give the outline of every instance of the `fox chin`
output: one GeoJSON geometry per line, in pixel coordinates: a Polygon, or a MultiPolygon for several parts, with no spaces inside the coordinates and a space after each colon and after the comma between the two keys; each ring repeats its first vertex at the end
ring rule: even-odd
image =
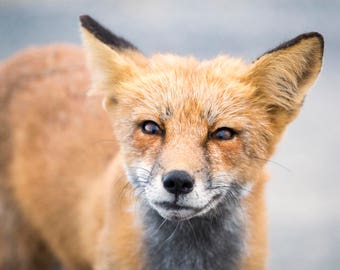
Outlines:
{"type": "Polygon", "coordinates": [[[324,43],[322,35],[315,32],[302,34],[265,53],[250,64],[223,54],[211,60],[200,61],[192,57],[185,57],[168,54],[157,54],[147,57],[135,45],[111,32],[89,16],[83,14],[80,18],[83,49],[71,45],[59,44],[28,49],[8,59],[0,67],[0,221],[0,269],[53,269],[57,264],[71,270],[258,270],[266,268],[267,236],[264,190],[267,178],[264,165],[272,155],[287,125],[297,117],[307,92],[316,79],[321,69],[324,43]]]}

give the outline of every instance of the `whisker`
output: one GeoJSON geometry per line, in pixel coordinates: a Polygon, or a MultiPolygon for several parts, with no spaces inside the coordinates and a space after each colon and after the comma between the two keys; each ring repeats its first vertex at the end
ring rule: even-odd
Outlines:
{"type": "Polygon", "coordinates": [[[175,229],[173,231],[169,236],[170,237],[166,237],[168,238],[164,240],[162,244],[158,247],[159,250],[174,236],[178,228],[180,222],[177,222],[175,229]]]}
{"type": "Polygon", "coordinates": [[[138,175],[138,182],[143,183],[148,183],[149,182],[149,178],[139,177],[138,175]]]}
{"type": "Polygon", "coordinates": [[[133,170],[134,170],[136,175],[138,179],[138,181],[142,182],[147,183],[149,182],[152,175],[152,171],[154,167],[154,165],[151,171],[145,168],[137,166],[133,166],[129,168],[133,170]]]}
{"type": "Polygon", "coordinates": [[[199,242],[197,236],[190,220],[187,220],[188,223],[193,233],[195,239],[196,245],[197,246],[199,246],[199,242]]]}
{"type": "Polygon", "coordinates": [[[265,161],[272,164],[276,165],[281,168],[285,170],[290,173],[292,173],[292,170],[285,166],[275,161],[268,159],[261,158],[257,156],[250,156],[253,158],[260,160],[265,161]]]}
{"type": "Polygon", "coordinates": [[[126,182],[120,191],[118,200],[118,204],[122,206],[123,205],[125,205],[122,202],[124,198],[129,196],[131,197],[135,197],[140,198],[140,196],[144,193],[144,189],[147,183],[142,182],[138,182],[136,186],[131,184],[130,182],[126,182]]]}
{"type": "Polygon", "coordinates": [[[159,232],[162,227],[168,220],[166,219],[164,219],[156,230],[154,234],[155,235],[159,232]]]}
{"type": "Polygon", "coordinates": [[[212,186],[207,188],[207,190],[221,189],[225,188],[229,188],[232,186],[230,185],[214,185],[212,186]]]}
{"type": "Polygon", "coordinates": [[[163,244],[167,242],[173,237],[174,237],[175,234],[179,226],[180,222],[177,222],[176,226],[174,230],[170,235],[163,243],[163,244]]]}
{"type": "MultiPolygon", "coordinates": [[[[228,189],[230,190],[227,190],[226,196],[228,201],[228,203],[232,203],[236,206],[241,206],[240,198],[240,194],[239,190],[232,189],[228,189]]],[[[242,187],[240,186],[237,187],[241,190],[242,190],[242,187]]]]}
{"type": "Polygon", "coordinates": [[[128,182],[126,182],[124,186],[122,188],[119,195],[118,201],[119,205],[122,205],[122,201],[125,196],[127,196],[127,192],[130,192],[129,187],[130,187],[130,183],[128,182]]]}
{"type": "Polygon", "coordinates": [[[132,166],[128,168],[131,168],[129,169],[144,171],[148,176],[151,172],[147,169],[142,167],[136,166],[132,166]]]}

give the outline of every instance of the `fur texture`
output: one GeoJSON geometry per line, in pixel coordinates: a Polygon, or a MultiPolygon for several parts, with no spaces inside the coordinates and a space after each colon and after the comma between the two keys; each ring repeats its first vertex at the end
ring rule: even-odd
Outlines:
{"type": "MultiPolygon", "coordinates": [[[[168,270],[177,269],[188,270],[222,269],[226,270],[239,269],[241,263],[242,255],[245,251],[245,245],[244,241],[245,235],[245,218],[239,205],[235,205],[235,201],[226,199],[215,208],[219,215],[209,215],[202,217],[195,217],[185,221],[179,222],[170,222],[164,219],[154,210],[149,207],[144,217],[145,239],[147,269],[168,270]]],[[[232,187],[234,193],[239,193],[239,187],[232,187]]]]}
{"type": "Polygon", "coordinates": [[[86,67],[83,49],[67,45],[56,45],[30,49],[7,60],[0,68],[0,219],[5,221],[0,223],[0,269],[48,269],[56,266],[55,257],[68,269],[124,270],[193,269],[225,270],[229,269],[252,270],[265,269],[267,248],[264,191],[266,176],[264,168],[285,128],[298,114],[307,91],[316,78],[321,68],[323,49],[323,37],[316,33],[304,34],[265,54],[251,64],[224,55],[208,61],[172,55],[157,55],[147,58],[129,42],[115,35],[86,15],[80,18],[89,71],[86,67]],[[194,180],[194,189],[188,194],[171,194],[165,190],[162,181],[165,174],[174,170],[186,171],[194,180]],[[145,121],[152,121],[161,132],[150,135],[143,129],[145,121]],[[224,129],[234,133],[229,139],[218,139],[217,132],[224,129]],[[106,116],[97,97],[86,99],[85,94],[90,87],[89,95],[98,95],[102,98],[106,116]]]}

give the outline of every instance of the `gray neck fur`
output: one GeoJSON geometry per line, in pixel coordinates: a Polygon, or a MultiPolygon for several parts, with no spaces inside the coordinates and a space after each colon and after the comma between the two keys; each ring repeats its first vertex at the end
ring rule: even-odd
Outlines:
{"type": "Polygon", "coordinates": [[[145,233],[144,240],[144,251],[146,254],[146,270],[239,270],[241,258],[244,248],[244,220],[241,207],[238,205],[228,206],[221,204],[214,210],[212,214],[202,217],[196,217],[186,221],[176,222],[165,220],[154,210],[150,208],[146,211],[144,218],[145,233]]]}

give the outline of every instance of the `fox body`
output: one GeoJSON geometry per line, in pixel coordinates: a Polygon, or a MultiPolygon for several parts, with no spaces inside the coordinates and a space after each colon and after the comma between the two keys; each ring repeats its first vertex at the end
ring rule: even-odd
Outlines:
{"type": "Polygon", "coordinates": [[[285,128],[298,114],[307,91],[320,72],[323,50],[323,39],[319,33],[304,34],[266,53],[251,64],[226,56],[221,56],[209,61],[199,61],[193,58],[170,55],[157,55],[147,58],[132,44],[108,31],[88,16],[81,16],[82,32],[85,50],[68,45],[56,45],[31,49],[10,58],[0,68],[0,269],[55,269],[57,260],[68,269],[125,270],[149,269],[154,270],[190,270],[265,269],[267,248],[264,191],[266,176],[264,168],[285,128]],[[98,97],[86,98],[86,91],[90,88],[89,93],[103,99],[103,111],[98,97]]]}

